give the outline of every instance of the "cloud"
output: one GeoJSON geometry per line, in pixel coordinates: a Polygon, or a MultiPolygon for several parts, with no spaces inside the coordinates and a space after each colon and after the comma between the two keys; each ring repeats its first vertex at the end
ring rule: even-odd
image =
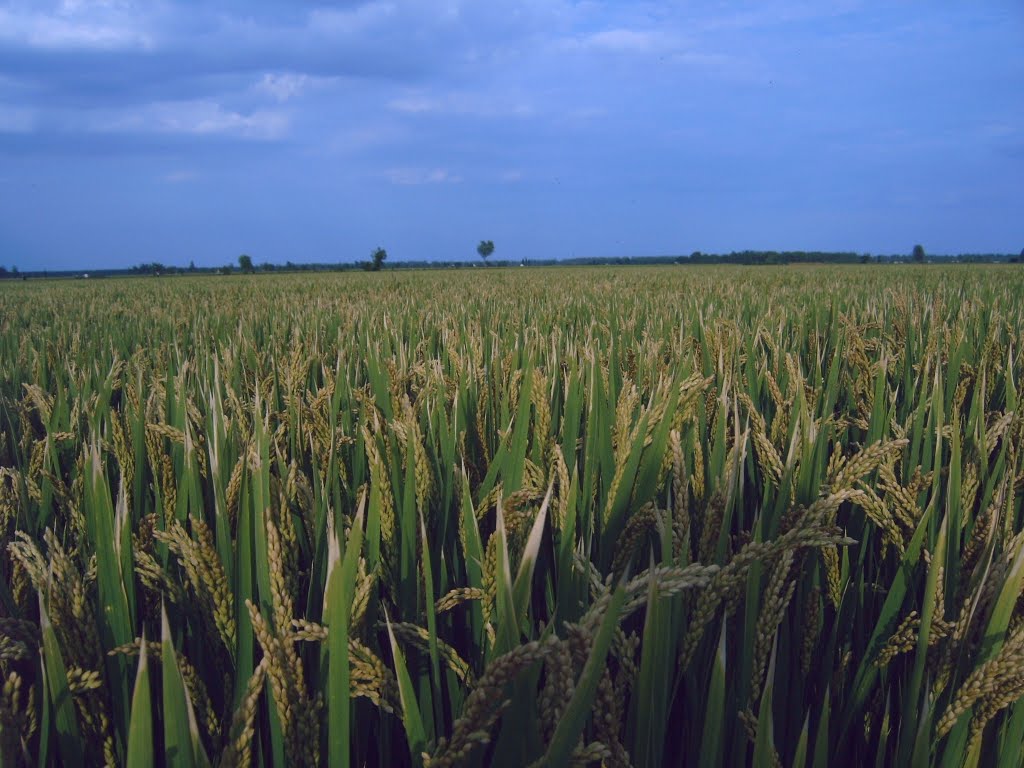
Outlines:
{"type": "Polygon", "coordinates": [[[16,3],[0,10],[0,40],[13,45],[54,51],[63,50],[91,50],[104,51],[152,48],[154,42],[144,16],[129,3],[107,2],[62,2],[54,8],[40,11],[38,3],[16,3]]]}
{"type": "Polygon", "coordinates": [[[297,96],[309,85],[311,78],[307,74],[284,73],[265,73],[255,86],[257,91],[267,94],[279,102],[285,102],[297,96]]]}
{"type": "Polygon", "coordinates": [[[1024,134],[1024,126],[1018,125],[1003,121],[984,123],[979,130],[980,136],[987,139],[1001,139],[1018,135],[1024,134]]]}
{"type": "MultiPolygon", "coordinates": [[[[424,254],[443,255],[443,244],[467,219],[501,220],[546,252],[598,251],[633,232],[677,231],[683,247],[715,248],[712,229],[735,233],[733,218],[716,219],[716,211],[759,210],[766,199],[792,201],[825,173],[842,190],[864,184],[863,200],[873,199],[874,176],[899,176],[913,190],[923,168],[962,170],[965,178],[997,178],[1008,202],[1019,203],[1018,185],[1000,175],[1019,169],[1022,141],[1020,100],[1010,87],[1022,70],[1013,61],[1018,27],[989,10],[878,3],[858,13],[851,1],[794,0],[668,3],[591,0],[292,0],[0,0],[0,168],[12,184],[47,175],[96,194],[46,197],[47,209],[83,220],[82,241],[110,242],[116,228],[100,226],[103,213],[122,197],[157,219],[167,214],[138,192],[140,185],[184,184],[180,205],[196,207],[198,239],[229,243],[238,237],[238,219],[210,225],[208,210],[233,205],[271,240],[302,238],[314,251],[376,229],[384,212],[422,225],[424,254]],[[266,184],[238,184],[257,165],[266,184]],[[688,225],[671,224],[680,210],[694,211],[688,225]],[[907,136],[879,134],[886,127],[904,129],[907,136]],[[338,207],[310,204],[311,199],[340,201],[338,207]],[[353,213],[340,222],[335,212],[340,205],[353,213]],[[630,205],[645,193],[648,205],[630,205]]],[[[14,199],[0,211],[0,230],[34,242],[50,234],[29,229],[30,201],[14,199]]],[[[799,220],[796,214],[765,230],[746,218],[754,238],[799,220]]],[[[39,246],[39,257],[74,249],[39,246]]],[[[805,193],[822,210],[828,195],[805,193]]]]}
{"type": "Polygon", "coordinates": [[[462,176],[454,175],[448,170],[443,168],[426,169],[422,168],[393,168],[385,171],[384,176],[393,184],[401,186],[411,186],[431,184],[458,183],[462,181],[462,176]]]}
{"type": "Polygon", "coordinates": [[[753,10],[742,10],[721,14],[713,14],[696,20],[698,26],[704,30],[748,30],[840,16],[853,12],[862,5],[861,0],[834,0],[828,3],[822,3],[815,0],[791,0],[787,2],[755,5],[753,10]]]}
{"type": "Polygon", "coordinates": [[[316,8],[309,13],[308,27],[321,35],[336,36],[350,36],[363,33],[370,29],[395,18],[399,13],[396,4],[389,2],[369,2],[350,9],[316,8]]]}
{"type": "Polygon", "coordinates": [[[167,183],[174,184],[189,182],[198,179],[198,173],[193,170],[185,170],[183,169],[170,172],[162,176],[161,180],[167,183]]]}
{"type": "Polygon", "coordinates": [[[357,154],[388,145],[400,144],[409,140],[410,132],[404,127],[390,122],[372,121],[367,123],[352,126],[334,133],[326,137],[320,150],[328,154],[357,154]]]}
{"type": "Polygon", "coordinates": [[[30,109],[17,107],[10,107],[0,104],[0,133],[28,133],[32,131],[34,122],[33,113],[30,109]]]}
{"type": "MultiPolygon", "coordinates": [[[[0,104],[36,113],[38,130],[68,137],[105,121],[124,134],[134,128],[143,134],[155,131],[248,138],[280,136],[290,128],[290,116],[307,128],[316,124],[324,141],[341,126],[328,123],[348,105],[371,118],[381,113],[519,117],[539,111],[531,88],[518,85],[530,79],[529,70],[520,72],[522,57],[538,51],[558,24],[561,0],[548,3],[499,0],[486,7],[455,0],[441,10],[417,0],[272,3],[255,0],[202,3],[156,0],[152,2],[0,0],[0,73],[0,104]],[[494,88],[490,81],[497,72],[508,79],[508,87],[494,88]],[[334,102],[314,90],[344,94],[334,102]],[[16,76],[16,93],[6,92],[16,76]],[[289,104],[288,116],[281,116],[282,104],[289,104]]],[[[6,122],[24,126],[23,116],[6,122]]]]}
{"type": "Polygon", "coordinates": [[[108,117],[102,117],[94,122],[94,129],[101,132],[126,133],[152,133],[185,134],[198,136],[217,135],[232,136],[238,138],[263,141],[281,139],[288,133],[289,117],[283,111],[257,110],[247,114],[226,109],[216,102],[205,100],[194,101],[162,102],[153,103],[136,110],[127,110],[108,117]]]}
{"type": "Polygon", "coordinates": [[[432,114],[482,117],[486,118],[499,117],[531,117],[538,111],[529,98],[521,94],[505,92],[498,93],[490,92],[480,93],[458,92],[450,92],[436,96],[431,96],[420,93],[408,93],[388,101],[387,105],[390,110],[401,113],[416,115],[432,114]]]}
{"type": "Polygon", "coordinates": [[[413,114],[440,112],[444,107],[443,103],[439,100],[420,96],[405,96],[390,100],[388,104],[389,108],[395,111],[413,114]]]}
{"type": "Polygon", "coordinates": [[[662,34],[652,31],[623,28],[614,28],[597,32],[578,40],[579,47],[592,50],[615,52],[648,53],[665,46],[667,42],[662,34]]]}
{"type": "Polygon", "coordinates": [[[565,116],[568,120],[577,121],[588,121],[600,119],[607,117],[609,113],[608,109],[603,107],[584,106],[568,110],[565,116]]]}

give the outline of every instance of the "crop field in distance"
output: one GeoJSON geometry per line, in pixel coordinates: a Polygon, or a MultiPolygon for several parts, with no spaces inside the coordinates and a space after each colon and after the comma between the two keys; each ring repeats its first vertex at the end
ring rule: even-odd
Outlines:
{"type": "Polygon", "coordinates": [[[575,268],[9,282],[0,291],[0,765],[337,766],[1020,766],[1024,760],[1024,428],[1019,406],[1024,336],[1024,269],[1016,266],[575,268]]]}

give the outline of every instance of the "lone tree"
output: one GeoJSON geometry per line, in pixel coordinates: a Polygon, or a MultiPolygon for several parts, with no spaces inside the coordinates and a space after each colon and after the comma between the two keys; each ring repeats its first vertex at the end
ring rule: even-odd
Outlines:
{"type": "Polygon", "coordinates": [[[240,270],[245,273],[250,273],[254,271],[252,259],[249,255],[243,254],[238,257],[238,262],[240,270]]]}
{"type": "Polygon", "coordinates": [[[383,263],[387,258],[387,253],[385,249],[378,246],[371,254],[372,264],[372,271],[379,271],[382,269],[383,263]]]}
{"type": "Polygon", "coordinates": [[[486,263],[487,258],[494,252],[495,248],[493,241],[487,240],[481,240],[477,247],[477,252],[486,263]]]}
{"type": "Polygon", "coordinates": [[[913,247],[912,257],[913,261],[917,263],[923,263],[925,260],[925,252],[923,246],[918,244],[913,247]]]}

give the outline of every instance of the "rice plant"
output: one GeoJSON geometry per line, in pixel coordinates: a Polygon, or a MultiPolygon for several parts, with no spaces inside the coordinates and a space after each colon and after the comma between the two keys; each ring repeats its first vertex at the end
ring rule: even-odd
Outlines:
{"type": "Polygon", "coordinates": [[[0,764],[437,766],[1024,765],[1024,426],[1018,406],[1024,319],[1024,274],[1011,267],[907,267],[696,268],[510,270],[21,283],[0,288],[0,764]]]}

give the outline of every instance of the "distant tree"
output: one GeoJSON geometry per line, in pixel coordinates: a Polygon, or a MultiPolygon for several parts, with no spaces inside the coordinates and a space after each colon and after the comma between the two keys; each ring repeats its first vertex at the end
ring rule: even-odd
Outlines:
{"type": "Polygon", "coordinates": [[[381,247],[377,247],[371,254],[371,271],[379,271],[382,269],[383,263],[387,258],[387,253],[385,249],[381,247]]]}
{"type": "Polygon", "coordinates": [[[149,263],[143,263],[132,268],[132,271],[150,275],[159,276],[163,273],[169,271],[166,266],[159,262],[153,262],[149,263]]]}
{"type": "Polygon", "coordinates": [[[924,263],[926,256],[925,251],[922,245],[918,244],[914,246],[912,253],[912,258],[914,262],[919,263],[924,263]]]}
{"type": "Polygon", "coordinates": [[[485,263],[489,256],[493,254],[495,247],[493,241],[487,240],[481,240],[477,247],[478,254],[484,259],[485,263]]]}
{"type": "Polygon", "coordinates": [[[250,273],[254,271],[252,259],[248,254],[243,254],[238,257],[238,264],[241,271],[245,273],[250,273]]]}
{"type": "Polygon", "coordinates": [[[7,277],[8,272],[6,268],[2,266],[0,266],[0,279],[7,277]]]}
{"type": "Polygon", "coordinates": [[[189,271],[194,273],[197,269],[193,259],[193,261],[190,261],[189,267],[189,271]]]}
{"type": "Polygon", "coordinates": [[[866,264],[871,262],[871,258],[870,254],[865,253],[861,255],[860,260],[861,264],[866,264]]]}

